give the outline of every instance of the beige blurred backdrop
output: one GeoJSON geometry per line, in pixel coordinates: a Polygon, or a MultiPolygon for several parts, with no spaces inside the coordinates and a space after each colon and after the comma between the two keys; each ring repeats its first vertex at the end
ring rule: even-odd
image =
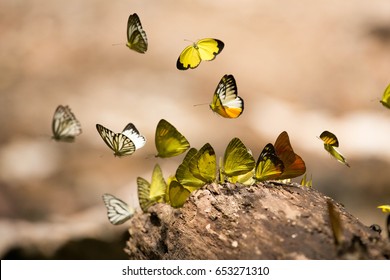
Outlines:
{"type": "Polygon", "coordinates": [[[381,204],[390,204],[390,111],[378,102],[390,80],[390,2],[386,0],[365,1],[289,0],[198,1],[124,0],[111,1],[95,0],[38,0],[34,1],[4,0],[0,2],[0,126],[0,254],[15,246],[29,246],[34,243],[43,243],[43,250],[51,251],[67,239],[90,237],[108,240],[126,229],[126,224],[115,227],[108,222],[101,196],[108,191],[137,208],[136,176],[149,180],[155,162],[160,164],[166,177],[174,173],[183,156],[170,159],[155,159],[154,131],[161,117],[175,125],[195,147],[199,148],[208,141],[220,157],[231,138],[238,137],[252,150],[256,159],[265,145],[274,141],[282,130],[288,131],[293,148],[306,162],[308,176],[312,175],[314,188],[344,204],[346,208],[368,226],[374,223],[384,226],[385,215],[375,208],[381,204]],[[225,119],[213,113],[207,105],[198,106],[194,104],[209,103],[219,81],[224,74],[234,74],[240,95],[245,101],[245,111],[237,120],[225,119]],[[115,158],[96,131],[95,124],[99,123],[118,132],[129,122],[133,122],[148,141],[145,147],[129,157],[115,158]],[[195,70],[179,71],[175,65],[180,52],[192,41],[207,37],[218,38],[226,44],[222,52],[213,62],[204,62],[195,70]],[[73,143],[59,143],[51,140],[51,123],[54,110],[59,104],[69,105],[81,123],[84,132],[73,143]],[[150,45],[146,54],[137,53],[125,47],[127,17],[132,13],[138,13],[150,45]],[[339,139],[340,150],[350,163],[350,169],[328,156],[318,137],[323,130],[333,131],[339,139]]]}

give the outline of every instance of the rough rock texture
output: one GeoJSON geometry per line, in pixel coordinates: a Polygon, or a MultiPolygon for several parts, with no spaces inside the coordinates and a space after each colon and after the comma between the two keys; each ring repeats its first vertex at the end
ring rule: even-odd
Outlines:
{"type": "Polygon", "coordinates": [[[390,255],[390,245],[387,237],[382,235],[366,226],[346,211],[342,205],[334,202],[335,209],[339,212],[343,228],[343,243],[337,246],[330,224],[329,214],[326,201],[331,199],[313,189],[294,184],[268,183],[248,187],[229,185],[209,185],[193,193],[181,209],[174,209],[164,203],[151,206],[147,214],[138,213],[132,218],[129,230],[130,236],[125,249],[130,259],[342,259],[346,258],[359,259],[388,259],[390,255]]]}

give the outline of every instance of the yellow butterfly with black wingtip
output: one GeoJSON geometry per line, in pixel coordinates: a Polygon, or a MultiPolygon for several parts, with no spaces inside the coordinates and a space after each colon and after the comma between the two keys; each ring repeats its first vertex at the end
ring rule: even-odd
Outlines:
{"type": "Polygon", "coordinates": [[[243,178],[239,175],[244,175],[249,173],[253,173],[255,165],[255,161],[250,150],[246,148],[246,147],[239,138],[233,138],[229,143],[225,151],[223,161],[220,167],[222,176],[229,179],[227,180],[232,183],[238,182],[242,183],[242,180],[246,181],[253,176],[253,174],[247,178],[245,177],[243,178]]]}
{"type": "Polygon", "coordinates": [[[340,152],[339,153],[335,147],[339,147],[339,143],[337,137],[332,133],[328,131],[323,131],[320,136],[320,138],[324,143],[324,149],[328,152],[336,159],[340,162],[349,167],[350,167],[349,163],[348,163],[343,155],[340,152]]]}
{"type": "Polygon", "coordinates": [[[179,155],[183,153],[189,149],[190,145],[187,139],[171,124],[167,120],[161,119],[158,124],[156,128],[155,139],[155,143],[157,151],[156,157],[166,158],[175,156],[179,155]]]}
{"type": "Polygon", "coordinates": [[[387,108],[390,109],[390,83],[385,90],[383,94],[382,100],[380,100],[380,103],[387,108]]]}
{"type": "Polygon", "coordinates": [[[242,98],[238,96],[237,86],[235,79],[233,75],[224,75],[220,81],[217,87],[213,96],[213,100],[210,106],[211,110],[217,113],[221,116],[227,118],[235,118],[239,117],[242,113],[244,109],[244,102],[242,98]]]}
{"type": "Polygon", "coordinates": [[[127,41],[126,46],[131,49],[137,52],[141,53],[145,53],[147,50],[148,46],[148,42],[146,34],[142,27],[140,20],[137,14],[136,13],[129,15],[127,26],[127,41]]]}
{"type": "Polygon", "coordinates": [[[138,197],[140,206],[143,212],[147,211],[149,207],[156,203],[160,202],[164,202],[164,198],[167,190],[167,185],[164,179],[160,166],[157,163],[154,168],[152,176],[151,183],[141,177],[137,177],[138,197]]]}
{"type": "Polygon", "coordinates": [[[289,179],[297,177],[302,175],[306,172],[306,168],[305,163],[301,157],[295,153],[291,145],[287,131],[283,131],[276,140],[274,144],[275,152],[279,159],[283,162],[284,168],[283,173],[279,176],[278,180],[289,179]]]}
{"type": "Polygon", "coordinates": [[[191,45],[186,47],[181,53],[176,63],[177,69],[182,70],[186,70],[190,68],[193,69],[197,67],[203,61],[208,61],[212,60],[222,51],[224,47],[224,43],[217,39],[210,38],[206,38],[197,41],[191,45]]]}
{"type": "Polygon", "coordinates": [[[257,181],[261,181],[277,179],[280,177],[284,170],[284,166],[283,162],[276,154],[274,146],[269,142],[264,148],[259,156],[256,164],[254,178],[257,181]]]}

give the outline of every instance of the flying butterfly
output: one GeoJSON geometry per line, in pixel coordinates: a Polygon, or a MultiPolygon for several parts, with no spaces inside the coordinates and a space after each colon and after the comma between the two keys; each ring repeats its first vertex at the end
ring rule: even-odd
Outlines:
{"type": "Polygon", "coordinates": [[[284,168],[283,172],[278,179],[279,180],[294,178],[302,175],[306,172],[306,168],[305,163],[301,157],[295,153],[291,145],[287,131],[283,131],[276,140],[274,144],[275,152],[279,159],[283,162],[284,168]]]}
{"type": "Polygon", "coordinates": [[[158,124],[156,128],[155,137],[155,143],[157,151],[156,157],[166,158],[176,156],[181,154],[185,152],[190,146],[188,141],[174,126],[167,121],[163,119],[161,119],[158,124]]]}
{"type": "Polygon", "coordinates": [[[221,168],[221,172],[224,176],[228,177],[232,177],[246,174],[254,169],[255,165],[255,161],[250,150],[249,151],[239,138],[233,138],[229,143],[225,151],[223,160],[223,164],[221,168]]]}
{"type": "Polygon", "coordinates": [[[390,83],[385,90],[383,94],[383,96],[381,100],[380,101],[381,104],[387,108],[390,109],[390,83]]]}
{"type": "Polygon", "coordinates": [[[182,70],[186,70],[190,68],[193,69],[197,67],[203,61],[208,61],[212,60],[222,51],[224,47],[224,43],[218,39],[208,38],[197,40],[196,44],[195,42],[191,45],[186,47],[181,53],[177,61],[176,65],[177,69],[182,70]]]}
{"type": "Polygon", "coordinates": [[[238,92],[236,83],[235,79],[233,75],[224,75],[217,86],[217,87],[213,96],[213,100],[210,106],[211,110],[217,113],[221,116],[227,118],[235,118],[239,117],[242,113],[244,109],[244,102],[242,98],[238,96],[238,92]]]}
{"type": "Polygon", "coordinates": [[[76,136],[82,133],[81,125],[72,112],[69,106],[65,106],[59,105],[56,109],[53,117],[52,124],[52,130],[53,136],[51,137],[57,141],[73,142],[76,136]]]}
{"type": "Polygon", "coordinates": [[[377,208],[381,209],[383,213],[390,213],[390,205],[381,205],[377,207],[377,208]]]}
{"type": "Polygon", "coordinates": [[[137,14],[135,13],[129,16],[127,24],[127,41],[126,46],[131,49],[137,52],[141,53],[145,53],[147,50],[148,46],[148,42],[146,34],[142,27],[140,20],[137,14]]]}
{"type": "Polygon", "coordinates": [[[128,204],[112,195],[105,193],[107,194],[103,194],[102,198],[105,205],[107,209],[107,215],[109,220],[113,225],[117,225],[122,224],[128,220],[134,215],[135,211],[135,209],[128,206],[128,204]]]}
{"type": "Polygon", "coordinates": [[[153,171],[152,178],[150,183],[142,177],[138,177],[137,180],[138,193],[139,203],[141,208],[143,212],[147,211],[149,207],[156,203],[160,202],[164,202],[164,198],[167,190],[167,185],[163,177],[162,171],[159,165],[156,164],[153,171]]]}
{"type": "Polygon", "coordinates": [[[268,180],[279,179],[284,170],[284,166],[283,162],[276,154],[274,146],[269,142],[264,148],[258,158],[255,169],[254,179],[257,181],[263,181],[268,180]]]}
{"type": "Polygon", "coordinates": [[[320,138],[324,143],[324,149],[332,155],[335,159],[349,167],[350,167],[349,163],[348,163],[343,155],[339,152],[336,150],[338,149],[334,148],[339,146],[339,143],[337,137],[332,133],[328,131],[323,131],[320,136],[320,138]]]}
{"type": "Polygon", "coordinates": [[[99,124],[96,124],[96,127],[99,134],[108,147],[114,151],[114,155],[120,157],[130,155],[134,153],[138,149],[144,146],[146,142],[146,137],[142,136],[133,124],[129,123],[125,127],[121,133],[116,133],[99,124]]]}

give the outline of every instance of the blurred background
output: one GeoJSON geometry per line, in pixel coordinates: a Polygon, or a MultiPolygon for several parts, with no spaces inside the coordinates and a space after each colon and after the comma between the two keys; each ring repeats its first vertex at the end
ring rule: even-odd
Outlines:
{"type": "MultiPolygon", "coordinates": [[[[314,188],[344,204],[346,209],[368,226],[374,223],[384,226],[385,216],[376,206],[390,203],[390,111],[379,103],[384,90],[390,82],[390,2],[386,0],[358,0],[351,2],[331,0],[274,1],[270,0],[217,1],[131,0],[108,1],[98,0],[39,0],[35,1],[3,0],[0,4],[0,126],[0,256],[12,258],[29,258],[18,254],[23,248],[49,258],[67,242],[93,240],[117,246],[117,258],[121,256],[126,225],[114,226],[109,223],[101,196],[109,192],[139,209],[136,193],[136,179],[139,175],[149,181],[154,164],[159,163],[166,177],[173,174],[185,155],[169,159],[155,159],[154,129],[161,118],[168,120],[198,149],[208,141],[220,157],[231,138],[238,137],[252,150],[256,159],[266,143],[273,143],[282,131],[287,131],[295,151],[305,160],[308,176],[312,175],[314,188]],[[233,74],[236,78],[239,94],[245,101],[245,112],[236,120],[225,119],[213,113],[208,106],[193,106],[202,103],[210,103],[216,87],[223,74],[233,74]],[[99,123],[118,133],[129,122],[133,122],[148,141],[145,147],[128,157],[115,158],[96,131],[95,124],[99,123]],[[181,51],[192,41],[208,37],[221,39],[226,47],[213,62],[204,62],[194,70],[180,71],[176,69],[176,61],[181,51]],[[68,105],[82,124],[83,133],[73,143],[59,143],[51,140],[51,124],[54,111],[59,104],[68,105]],[[147,54],[138,54],[125,46],[127,18],[132,13],[138,13],[149,42],[147,54]],[[318,137],[325,129],[337,134],[340,144],[339,151],[348,159],[350,169],[329,156],[318,137]]],[[[89,258],[111,258],[98,244],[94,250],[101,252],[89,258]]],[[[77,247],[68,258],[83,258],[77,247]]]]}

